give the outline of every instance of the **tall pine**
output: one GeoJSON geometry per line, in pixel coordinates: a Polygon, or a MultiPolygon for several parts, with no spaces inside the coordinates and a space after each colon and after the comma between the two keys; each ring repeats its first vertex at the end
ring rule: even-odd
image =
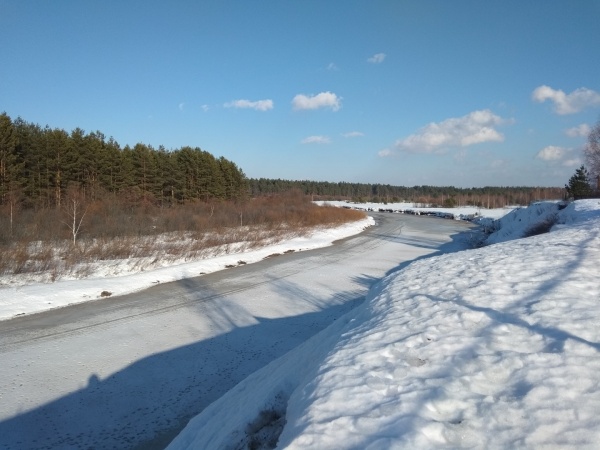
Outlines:
{"type": "Polygon", "coordinates": [[[19,166],[17,159],[17,134],[11,119],[5,112],[0,115],[0,204],[4,204],[8,202],[8,196],[18,188],[19,166]]]}

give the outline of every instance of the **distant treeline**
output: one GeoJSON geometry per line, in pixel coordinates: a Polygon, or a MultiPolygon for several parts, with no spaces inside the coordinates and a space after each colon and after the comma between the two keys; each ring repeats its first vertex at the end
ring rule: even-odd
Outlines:
{"type": "Polygon", "coordinates": [[[404,201],[419,204],[426,204],[450,207],[471,205],[476,206],[493,208],[508,205],[526,205],[534,201],[549,199],[560,199],[564,197],[564,189],[556,187],[493,187],[471,188],[458,188],[450,186],[415,186],[411,187],[374,184],[339,182],[292,181],[288,180],[259,178],[249,180],[251,196],[271,195],[292,190],[298,190],[307,195],[311,195],[314,200],[337,199],[361,202],[369,201],[379,203],[387,203],[404,201]]]}
{"type": "Polygon", "coordinates": [[[69,133],[62,129],[39,126],[19,118],[12,120],[5,112],[0,117],[0,205],[18,206],[40,208],[60,207],[68,193],[76,192],[86,201],[104,200],[113,197],[126,204],[148,204],[165,206],[188,203],[192,201],[235,200],[250,197],[270,196],[294,190],[310,196],[313,200],[336,199],[384,203],[404,201],[419,204],[446,206],[471,205],[485,207],[500,207],[506,205],[525,205],[538,200],[563,198],[564,188],[532,187],[499,187],[465,188],[430,186],[416,186],[410,187],[363,183],[299,181],[275,179],[248,179],[237,165],[223,157],[217,158],[197,147],[184,147],[170,151],[161,146],[156,148],[140,143],[122,148],[112,137],[108,139],[99,131],[87,133],[78,127],[69,133]]]}
{"type": "Polygon", "coordinates": [[[192,200],[235,199],[246,196],[248,192],[247,180],[242,170],[234,163],[222,157],[218,158],[199,148],[184,147],[173,150],[167,150],[161,146],[157,149],[141,143],[123,148],[112,138],[107,139],[100,131],[88,133],[78,128],[69,133],[62,129],[45,127],[26,122],[20,118],[13,121],[5,112],[0,117],[0,204],[18,203],[27,207],[60,207],[67,192],[74,189],[87,200],[93,201],[112,195],[120,199],[137,203],[145,201],[155,204],[183,203],[192,200]]]}

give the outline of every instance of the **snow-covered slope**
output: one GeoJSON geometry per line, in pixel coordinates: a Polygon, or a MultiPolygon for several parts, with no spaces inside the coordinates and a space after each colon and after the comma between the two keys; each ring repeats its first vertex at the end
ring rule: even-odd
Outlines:
{"type": "MultiPolygon", "coordinates": [[[[225,448],[268,448],[277,441],[277,448],[361,449],[422,448],[595,448],[600,439],[600,326],[600,274],[600,204],[597,200],[578,201],[557,212],[556,223],[549,233],[487,246],[479,249],[419,260],[379,282],[364,304],[288,354],[253,374],[191,421],[169,448],[174,449],[225,448]]],[[[542,215],[533,210],[502,236],[501,240],[522,236],[542,215]]]]}
{"type": "Polygon", "coordinates": [[[485,241],[486,245],[497,243],[541,233],[551,228],[559,219],[558,213],[564,205],[556,202],[538,202],[526,208],[518,208],[487,225],[489,229],[496,230],[485,241]]]}

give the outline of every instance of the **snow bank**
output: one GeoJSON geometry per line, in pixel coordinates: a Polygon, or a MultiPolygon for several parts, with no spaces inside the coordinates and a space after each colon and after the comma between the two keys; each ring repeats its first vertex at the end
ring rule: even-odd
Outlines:
{"type": "Polygon", "coordinates": [[[541,202],[530,205],[528,208],[517,208],[512,211],[501,218],[496,220],[491,224],[483,225],[496,231],[491,234],[485,241],[486,245],[503,242],[524,237],[528,235],[539,234],[534,231],[547,225],[548,229],[558,220],[558,213],[560,209],[560,204],[555,202],[541,202]]]}
{"type": "MultiPolygon", "coordinates": [[[[241,448],[250,443],[255,446],[278,440],[277,448],[310,448],[329,449],[352,448],[384,449],[397,448],[595,448],[600,439],[600,386],[597,375],[600,368],[600,281],[597,266],[600,256],[600,203],[596,200],[578,201],[558,213],[557,223],[550,233],[491,245],[484,248],[419,260],[378,283],[365,303],[304,344],[249,377],[195,418],[171,444],[170,449],[214,448],[241,448]]],[[[537,208],[526,214],[542,216],[537,208]]],[[[513,236],[525,229],[515,226],[513,236]]]]}
{"type": "Polygon", "coordinates": [[[103,291],[113,296],[135,292],[150,287],[155,284],[169,282],[213,272],[237,265],[243,254],[243,262],[247,264],[259,261],[275,253],[284,253],[290,251],[303,251],[331,245],[334,241],[360,233],[366,228],[374,224],[373,218],[368,218],[333,228],[318,229],[308,235],[287,240],[255,250],[241,253],[233,252],[224,255],[132,274],[128,272],[127,276],[106,276],[110,272],[109,267],[114,266],[115,261],[103,261],[96,263],[95,272],[90,273],[86,279],[72,280],[61,280],[54,283],[33,283],[25,285],[10,285],[10,280],[2,280],[9,285],[0,286],[0,320],[9,319],[15,316],[43,311],[68,305],[102,298],[103,291]]]}

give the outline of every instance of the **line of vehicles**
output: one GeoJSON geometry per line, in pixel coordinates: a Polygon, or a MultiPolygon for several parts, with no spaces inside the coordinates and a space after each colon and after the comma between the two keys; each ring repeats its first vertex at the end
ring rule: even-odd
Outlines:
{"type": "Polygon", "coordinates": [[[344,208],[361,210],[371,212],[393,213],[414,215],[429,216],[447,219],[460,220],[472,221],[478,218],[478,213],[470,214],[455,214],[444,211],[417,210],[413,209],[403,209],[381,208],[376,209],[374,208],[367,208],[344,206],[344,208]]]}

